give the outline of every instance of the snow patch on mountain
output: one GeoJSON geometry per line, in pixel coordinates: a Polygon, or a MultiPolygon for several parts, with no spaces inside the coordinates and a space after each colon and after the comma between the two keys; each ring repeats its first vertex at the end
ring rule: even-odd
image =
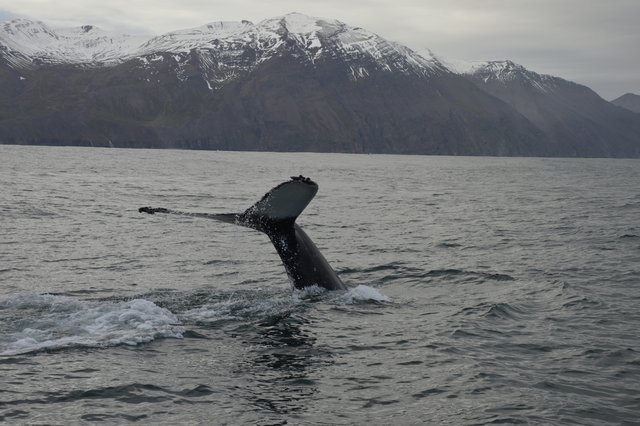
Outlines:
{"type": "MultiPolygon", "coordinates": [[[[439,61],[451,71],[457,74],[463,75],[466,74],[472,74],[474,70],[478,68],[487,63],[487,61],[472,61],[459,59],[449,58],[445,59],[439,56],[435,56],[439,61]]],[[[433,55],[428,49],[427,52],[433,55]]],[[[420,52],[424,56],[425,52],[420,52]]]]}
{"type": "Polygon", "coordinates": [[[353,80],[367,78],[373,70],[408,73],[426,76],[449,71],[433,54],[423,56],[404,46],[386,40],[361,28],[353,27],[339,21],[312,17],[297,13],[267,19],[255,25],[248,21],[234,22],[214,22],[195,28],[176,31],[152,37],[126,35],[110,33],[89,25],[72,28],[53,29],[41,22],[19,19],[5,22],[0,29],[0,55],[16,68],[36,67],[45,64],[71,64],[89,67],[113,66],[137,58],[141,66],[148,67],[167,53],[174,54],[178,66],[195,54],[208,85],[216,87],[251,70],[263,62],[277,55],[289,54],[311,64],[321,61],[336,59],[347,63],[353,80]]]}
{"type": "Polygon", "coordinates": [[[541,92],[548,93],[552,91],[562,83],[566,83],[564,79],[550,75],[537,73],[528,69],[521,65],[509,60],[499,60],[487,61],[452,59],[450,58],[444,59],[427,50],[421,54],[426,57],[425,53],[433,55],[440,63],[453,73],[473,79],[477,82],[481,82],[485,84],[494,83],[505,85],[509,85],[515,83],[523,84],[541,92]]]}
{"type": "Polygon", "coordinates": [[[524,67],[509,60],[501,60],[499,61],[477,61],[465,62],[461,61],[453,62],[453,66],[449,64],[449,68],[460,74],[470,76],[476,79],[482,80],[485,84],[492,83],[496,83],[506,85],[516,82],[526,85],[541,92],[548,93],[554,90],[560,82],[565,82],[560,78],[549,75],[536,73],[524,67]]]}
{"type": "Polygon", "coordinates": [[[116,34],[106,32],[94,26],[86,26],[71,28],[54,29],[39,21],[33,21],[26,19],[16,19],[3,23],[0,27],[0,50],[7,59],[9,63],[17,67],[29,67],[49,63],[91,64],[97,66],[116,63],[132,55],[145,37],[116,34]]]}

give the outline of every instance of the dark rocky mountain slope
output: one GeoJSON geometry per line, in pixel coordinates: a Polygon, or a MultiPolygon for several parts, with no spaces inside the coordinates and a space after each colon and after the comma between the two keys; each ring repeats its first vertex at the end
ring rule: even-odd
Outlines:
{"type": "Polygon", "coordinates": [[[640,156],[638,121],[607,102],[613,110],[603,110],[596,94],[570,82],[553,93],[552,101],[527,88],[505,89],[454,73],[431,55],[421,56],[407,48],[341,22],[291,14],[254,24],[247,22],[221,22],[146,39],[106,34],[91,26],[55,31],[41,23],[23,20],[8,22],[0,31],[0,139],[1,143],[198,149],[523,156],[640,156]],[[562,107],[575,102],[592,103],[592,107],[566,112],[562,107]],[[558,124],[551,124],[546,118],[549,114],[563,117],[558,124]],[[588,110],[590,114],[585,126],[584,112],[588,110]]]}
{"type": "Polygon", "coordinates": [[[640,157],[640,116],[612,105],[587,87],[556,77],[538,74],[510,61],[493,61],[475,66],[471,72],[467,73],[468,78],[484,91],[506,102],[533,123],[549,137],[553,145],[552,151],[562,156],[613,157],[640,157]]]}
{"type": "Polygon", "coordinates": [[[627,93],[610,102],[616,105],[637,113],[640,113],[640,96],[632,93],[627,93]]]}

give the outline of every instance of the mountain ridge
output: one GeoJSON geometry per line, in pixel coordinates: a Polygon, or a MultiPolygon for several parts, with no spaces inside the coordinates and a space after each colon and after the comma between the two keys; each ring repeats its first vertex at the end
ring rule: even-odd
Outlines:
{"type": "MultiPolygon", "coordinates": [[[[11,21],[0,27],[0,137],[2,143],[245,150],[370,152],[415,154],[577,156],[640,156],[637,139],[640,129],[624,111],[606,111],[613,121],[632,130],[617,134],[608,130],[605,122],[596,122],[590,132],[559,132],[503,93],[519,86],[530,99],[553,98],[558,88],[580,86],[560,78],[533,73],[510,61],[496,61],[472,74],[456,74],[431,52],[423,55],[365,30],[331,19],[315,18],[295,13],[260,21],[216,22],[190,29],[141,38],[109,34],[91,25],[56,31],[37,21],[11,21]],[[611,136],[623,138],[623,143],[606,141],[611,136]]],[[[597,101],[595,109],[607,110],[597,101]]]]}
{"type": "Polygon", "coordinates": [[[506,102],[547,134],[559,153],[569,156],[585,155],[590,156],[606,156],[611,150],[631,153],[632,156],[639,156],[640,147],[640,120],[631,113],[619,109],[602,98],[588,87],[558,77],[534,72],[509,60],[502,61],[489,61],[475,66],[464,74],[480,88],[490,94],[506,102]]]}
{"type": "Polygon", "coordinates": [[[133,36],[105,32],[98,28],[90,25],[69,28],[53,29],[40,21],[33,21],[22,18],[7,22],[0,29],[0,43],[4,51],[16,58],[14,64],[23,67],[37,65],[62,63],[93,67],[114,66],[132,59],[163,53],[185,54],[195,49],[212,49],[231,52],[238,47],[248,46],[256,52],[256,62],[269,59],[284,42],[293,41],[298,45],[300,54],[312,62],[322,56],[327,44],[334,48],[332,54],[339,52],[346,57],[357,58],[364,55],[380,61],[379,67],[420,73],[445,71],[445,67],[434,57],[425,58],[405,46],[388,41],[377,35],[357,27],[352,27],[339,21],[310,17],[296,12],[255,23],[248,21],[219,21],[188,29],[174,31],[154,36],[133,36]],[[397,60],[392,63],[388,58],[397,60]]]}

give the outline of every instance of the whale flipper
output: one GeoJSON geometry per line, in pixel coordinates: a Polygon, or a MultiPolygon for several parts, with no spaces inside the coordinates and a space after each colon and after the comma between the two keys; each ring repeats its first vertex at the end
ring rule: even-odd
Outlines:
{"type": "Polygon", "coordinates": [[[298,176],[275,187],[266,194],[257,202],[242,213],[221,214],[199,213],[191,213],[163,208],[141,207],[138,211],[150,214],[161,213],[213,219],[248,227],[263,232],[269,237],[280,257],[287,273],[294,287],[299,289],[315,285],[331,290],[346,289],[343,283],[306,233],[294,222],[312,200],[318,191],[318,185],[310,179],[302,176],[298,176]]]}

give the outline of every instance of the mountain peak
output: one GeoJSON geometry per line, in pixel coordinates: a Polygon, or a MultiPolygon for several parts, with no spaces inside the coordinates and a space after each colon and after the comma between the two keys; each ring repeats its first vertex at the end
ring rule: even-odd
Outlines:
{"type": "Polygon", "coordinates": [[[628,92],[617,98],[619,99],[623,98],[627,98],[640,97],[640,95],[635,94],[635,93],[628,92]]]}
{"type": "Polygon", "coordinates": [[[297,26],[302,30],[309,26],[315,26],[318,21],[327,21],[327,19],[319,18],[297,12],[292,12],[281,16],[272,18],[274,20],[282,20],[293,27],[297,26]]]}
{"type": "Polygon", "coordinates": [[[612,103],[616,105],[637,113],[640,113],[640,96],[636,94],[632,93],[626,93],[618,98],[611,101],[612,103]]]}
{"type": "Polygon", "coordinates": [[[346,25],[338,20],[319,17],[315,17],[297,12],[292,12],[287,14],[267,19],[261,22],[263,23],[270,22],[280,22],[287,27],[287,30],[298,33],[305,33],[315,31],[325,25],[346,25]]]}
{"type": "Polygon", "coordinates": [[[475,62],[463,73],[471,77],[472,79],[481,80],[486,84],[491,82],[503,85],[509,84],[516,82],[522,85],[527,86],[539,91],[546,92],[552,91],[559,82],[564,80],[560,78],[545,74],[540,74],[530,70],[521,65],[510,60],[495,60],[483,62],[475,62]]]}
{"type": "Polygon", "coordinates": [[[532,73],[532,71],[527,70],[525,67],[510,60],[494,60],[484,62],[476,63],[472,72],[475,73],[488,73],[487,72],[509,78],[521,73],[532,73]]]}

